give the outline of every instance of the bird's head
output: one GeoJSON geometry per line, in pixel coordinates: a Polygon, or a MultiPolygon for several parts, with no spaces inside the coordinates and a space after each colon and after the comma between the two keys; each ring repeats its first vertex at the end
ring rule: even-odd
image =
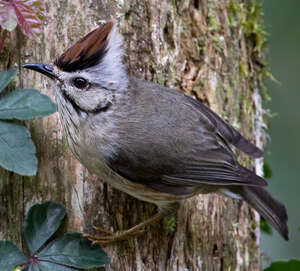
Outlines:
{"type": "Polygon", "coordinates": [[[79,110],[86,112],[93,112],[103,109],[112,98],[114,92],[126,89],[128,84],[127,74],[122,63],[122,51],[123,37],[120,35],[116,21],[111,21],[96,28],[78,41],[54,61],[54,65],[44,64],[26,64],[22,67],[39,72],[47,76],[51,79],[55,81],[55,88],[56,94],[72,104],[79,110]]]}

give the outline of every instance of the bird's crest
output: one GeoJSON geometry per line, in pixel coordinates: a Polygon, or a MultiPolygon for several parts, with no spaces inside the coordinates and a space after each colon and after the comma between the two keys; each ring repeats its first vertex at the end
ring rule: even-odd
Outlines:
{"type": "Polygon", "coordinates": [[[106,53],[106,49],[108,42],[107,38],[112,29],[114,25],[114,21],[111,21],[98,27],[89,33],[77,42],[63,53],[59,58],[55,60],[54,64],[60,69],[67,72],[71,72],[88,68],[98,64],[106,53]]]}

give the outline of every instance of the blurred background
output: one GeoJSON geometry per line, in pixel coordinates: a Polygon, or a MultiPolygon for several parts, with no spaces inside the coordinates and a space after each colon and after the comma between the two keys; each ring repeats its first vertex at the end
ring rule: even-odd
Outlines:
{"type": "Polygon", "coordinates": [[[290,0],[286,1],[278,0],[262,0],[264,15],[265,27],[268,34],[268,50],[267,57],[270,71],[279,82],[266,81],[267,87],[271,100],[264,106],[270,109],[272,116],[270,122],[269,132],[271,139],[268,143],[266,150],[265,159],[272,172],[272,176],[269,180],[269,191],[278,199],[286,205],[289,217],[290,241],[286,242],[281,239],[277,233],[273,231],[272,235],[263,234],[262,239],[262,250],[265,255],[264,266],[269,266],[269,261],[286,260],[292,258],[296,258],[300,259],[300,182],[299,178],[300,168],[300,61],[300,0],[290,0]]]}

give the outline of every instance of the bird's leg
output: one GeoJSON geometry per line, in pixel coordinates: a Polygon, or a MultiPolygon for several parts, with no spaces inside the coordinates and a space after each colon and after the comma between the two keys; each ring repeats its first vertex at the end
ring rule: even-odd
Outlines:
{"type": "Polygon", "coordinates": [[[125,239],[130,236],[137,235],[142,233],[142,229],[149,225],[154,223],[160,220],[168,214],[170,212],[163,211],[159,211],[158,213],[146,220],[131,228],[130,229],[116,232],[115,233],[107,230],[101,229],[103,228],[94,227],[95,230],[106,234],[106,236],[95,236],[88,234],[84,234],[84,237],[86,237],[91,240],[93,244],[106,244],[125,239]]]}
{"type": "Polygon", "coordinates": [[[114,232],[97,227],[93,227],[96,231],[106,234],[103,236],[95,236],[88,234],[84,234],[84,237],[86,237],[91,240],[93,244],[108,244],[113,242],[122,240],[126,239],[131,236],[138,235],[143,233],[143,228],[152,224],[176,212],[181,205],[183,201],[179,201],[177,202],[173,202],[166,205],[162,208],[159,209],[158,213],[139,224],[127,230],[125,230],[114,232]]]}

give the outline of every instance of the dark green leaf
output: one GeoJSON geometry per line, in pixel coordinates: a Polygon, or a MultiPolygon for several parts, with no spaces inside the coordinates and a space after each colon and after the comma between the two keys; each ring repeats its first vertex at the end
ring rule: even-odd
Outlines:
{"type": "Polygon", "coordinates": [[[36,264],[32,264],[27,267],[21,270],[24,271],[75,271],[76,269],[65,266],[52,263],[48,262],[39,262],[36,264]]]}
{"type": "Polygon", "coordinates": [[[9,93],[3,97],[0,101],[0,119],[12,119],[27,120],[32,119],[36,117],[42,117],[54,113],[56,110],[56,105],[52,102],[50,98],[45,95],[41,94],[38,90],[32,89],[18,89],[9,93]]]}
{"type": "Polygon", "coordinates": [[[4,71],[0,72],[0,94],[1,92],[9,83],[12,79],[17,73],[17,70],[13,69],[12,70],[4,71]]]}
{"type": "Polygon", "coordinates": [[[44,202],[46,203],[38,204],[34,205],[29,211],[25,218],[24,225],[24,232],[28,247],[31,253],[34,254],[52,235],[56,232],[62,221],[66,213],[64,206],[60,204],[52,202],[44,202]]]}
{"type": "Polygon", "coordinates": [[[268,179],[272,177],[272,171],[268,163],[265,161],[263,166],[264,178],[268,179]]]}
{"type": "Polygon", "coordinates": [[[38,254],[38,258],[42,261],[45,261],[64,265],[77,268],[86,269],[103,266],[105,264],[109,263],[109,259],[106,254],[101,248],[96,246],[92,246],[90,241],[86,238],[82,237],[81,233],[67,233],[57,239],[53,241],[44,249],[38,254]]]}
{"type": "Polygon", "coordinates": [[[78,270],[64,265],[63,265],[47,262],[40,262],[39,264],[40,270],[51,271],[75,271],[78,270]]]}
{"type": "Polygon", "coordinates": [[[271,235],[273,233],[271,228],[267,222],[262,216],[260,222],[260,227],[261,231],[267,234],[271,235]]]}
{"type": "Polygon", "coordinates": [[[280,261],[272,263],[271,266],[263,270],[266,271],[299,271],[300,269],[300,261],[298,260],[289,260],[291,261],[283,262],[285,261],[280,261]]]}
{"type": "Polygon", "coordinates": [[[30,133],[27,128],[16,124],[0,121],[0,166],[8,170],[13,171],[21,175],[30,176],[35,175],[37,170],[37,159],[35,155],[35,147],[30,137],[30,133]]]}
{"type": "Polygon", "coordinates": [[[12,242],[8,241],[0,241],[0,271],[8,271],[12,270],[15,267],[21,265],[25,263],[27,259],[25,256],[12,242]]]}
{"type": "Polygon", "coordinates": [[[40,269],[39,268],[37,264],[31,264],[29,265],[28,265],[24,268],[20,271],[44,271],[40,269]]]}

